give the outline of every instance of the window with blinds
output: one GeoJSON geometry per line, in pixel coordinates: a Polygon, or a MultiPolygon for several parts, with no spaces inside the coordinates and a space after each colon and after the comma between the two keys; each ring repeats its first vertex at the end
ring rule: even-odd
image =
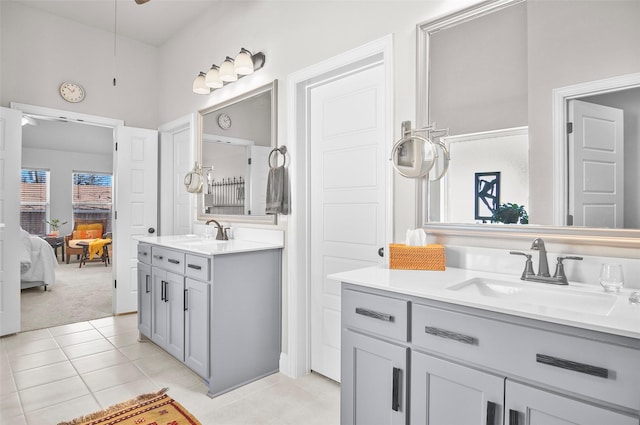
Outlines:
{"type": "Polygon", "coordinates": [[[46,221],[49,215],[50,201],[50,189],[49,185],[50,179],[50,174],[48,170],[28,169],[21,169],[20,216],[20,224],[22,228],[31,234],[38,235],[46,234],[49,230],[46,221]]]}
{"type": "Polygon", "coordinates": [[[112,175],[108,174],[79,172],[73,172],[73,192],[72,196],[73,210],[73,220],[80,219],[84,220],[91,219],[107,219],[107,228],[105,232],[111,232],[112,204],[112,175]]]}

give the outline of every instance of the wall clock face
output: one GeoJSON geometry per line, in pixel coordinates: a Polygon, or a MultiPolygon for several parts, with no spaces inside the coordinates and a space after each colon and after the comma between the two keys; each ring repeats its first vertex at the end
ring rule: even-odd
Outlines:
{"type": "Polygon", "coordinates": [[[229,129],[231,126],[231,119],[229,115],[223,113],[218,116],[218,125],[223,129],[229,129]]]}
{"type": "Polygon", "coordinates": [[[83,87],[77,83],[69,82],[65,82],[60,85],[60,94],[66,101],[74,103],[80,102],[84,99],[85,95],[85,91],[83,87]]]}

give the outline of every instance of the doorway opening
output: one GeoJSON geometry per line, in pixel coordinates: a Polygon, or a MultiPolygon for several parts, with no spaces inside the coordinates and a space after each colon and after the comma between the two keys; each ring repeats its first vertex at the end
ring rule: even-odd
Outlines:
{"type": "MultiPolygon", "coordinates": [[[[123,121],[28,105],[14,103],[10,106],[23,112],[22,143],[22,169],[46,170],[49,177],[47,202],[45,215],[32,230],[37,229],[34,235],[43,236],[56,242],[55,254],[58,261],[55,282],[45,291],[42,286],[21,290],[21,331],[25,331],[102,318],[113,314],[113,283],[115,274],[110,261],[91,261],[80,264],[80,257],[75,250],[71,255],[65,236],[73,234],[75,222],[93,213],[104,216],[105,227],[101,236],[112,231],[111,213],[113,209],[112,188],[115,176],[114,151],[114,129],[123,121]],[[49,223],[55,219],[59,225],[57,238],[47,237],[52,230],[49,223]],[[97,176],[94,183],[89,176],[97,176]]],[[[113,258],[113,245],[106,247],[109,252],[109,259],[113,258]]]]}

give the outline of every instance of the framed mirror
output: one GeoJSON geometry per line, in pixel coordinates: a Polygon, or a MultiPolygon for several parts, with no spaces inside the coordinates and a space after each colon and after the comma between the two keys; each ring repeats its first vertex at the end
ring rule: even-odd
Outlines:
{"type": "MultiPolygon", "coordinates": [[[[623,1],[614,11],[606,1],[580,2],[544,2],[524,0],[491,0],[432,21],[418,25],[418,93],[416,126],[436,125],[441,128],[449,128],[452,140],[514,128],[527,128],[528,196],[526,208],[529,213],[529,225],[482,224],[481,220],[462,220],[443,213],[451,211],[441,187],[425,180],[418,182],[418,224],[430,232],[471,236],[494,232],[514,235],[547,234],[556,239],[588,236],[588,242],[615,245],[633,244],[640,235],[640,227],[630,219],[626,225],[572,226],[568,217],[576,208],[568,203],[571,198],[568,181],[575,180],[567,160],[558,160],[559,154],[569,151],[569,137],[562,133],[568,121],[558,122],[567,116],[568,104],[557,105],[553,91],[576,84],[611,79],[639,72],[640,60],[632,54],[640,33],[636,21],[639,5],[623,1]],[[594,67],[592,57],[579,52],[597,50],[610,52],[606,67],[594,67]]],[[[639,160],[636,133],[628,136],[636,143],[630,151],[625,141],[625,179],[628,174],[627,169],[638,169],[639,162],[627,167],[627,152],[635,152],[633,162],[639,160]]],[[[629,106],[629,93],[625,114],[629,113],[634,123],[640,118],[640,98],[629,106]]],[[[625,204],[637,205],[637,190],[626,200],[627,186],[625,184],[625,204]]],[[[478,163],[476,172],[501,172],[493,164],[490,170],[478,163]]],[[[468,176],[462,183],[472,194],[475,182],[468,176]]],[[[501,188],[506,190],[510,180],[502,175],[501,188]]],[[[468,216],[473,217],[473,204],[468,196],[468,216]]],[[[451,166],[455,167],[457,155],[451,152],[451,166]]],[[[500,153],[504,149],[493,147],[493,152],[500,153]]],[[[605,220],[592,220],[601,224],[605,220]]]]}
{"type": "Polygon", "coordinates": [[[198,195],[198,220],[206,220],[212,218],[234,222],[254,222],[276,224],[276,215],[265,215],[267,178],[269,169],[268,158],[277,141],[277,79],[272,82],[221,103],[199,111],[199,127],[197,149],[198,164],[202,167],[203,182],[201,191],[198,195]]]}

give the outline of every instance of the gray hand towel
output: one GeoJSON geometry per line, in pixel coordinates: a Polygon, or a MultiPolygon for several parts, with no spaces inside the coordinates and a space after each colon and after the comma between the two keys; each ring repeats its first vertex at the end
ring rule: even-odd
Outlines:
{"type": "Polygon", "coordinates": [[[270,168],[268,175],[266,199],[266,214],[289,214],[289,186],[287,169],[283,166],[279,166],[270,168]]]}

